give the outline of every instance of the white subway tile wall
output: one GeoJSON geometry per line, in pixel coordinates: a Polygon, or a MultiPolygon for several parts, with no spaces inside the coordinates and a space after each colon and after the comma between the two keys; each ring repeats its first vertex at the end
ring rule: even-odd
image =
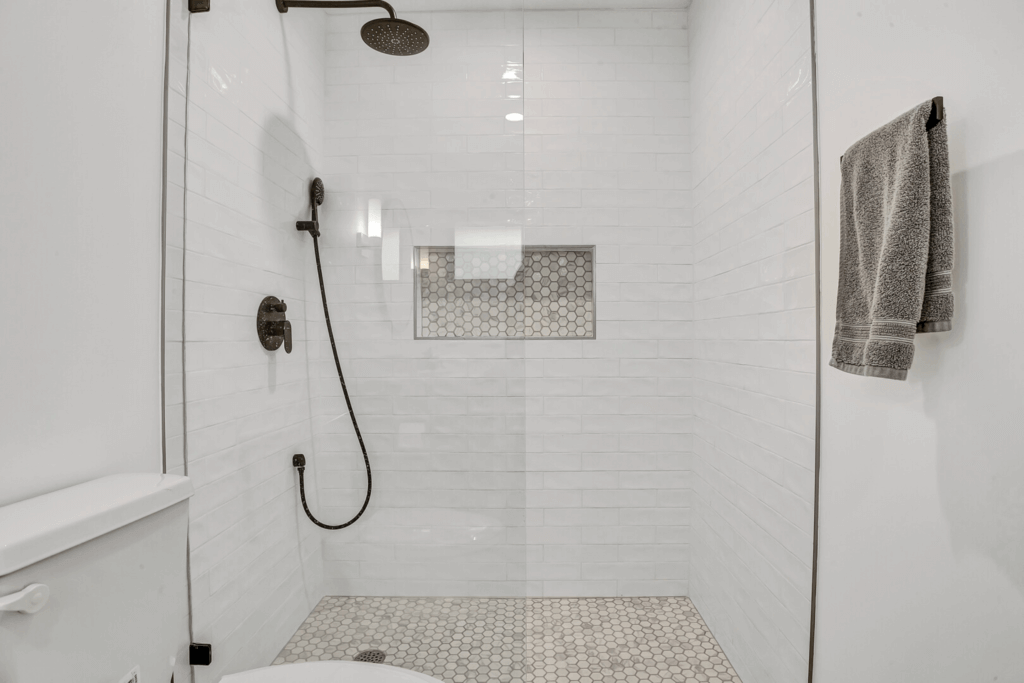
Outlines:
{"type": "Polygon", "coordinates": [[[548,596],[632,596],[685,595],[688,591],[691,422],[692,252],[687,17],[685,11],[526,12],[525,168],[529,213],[525,240],[532,244],[595,244],[596,341],[532,340],[526,343],[526,393],[527,537],[531,550],[528,577],[532,594],[548,596]]]}
{"type": "MultiPolygon", "coordinates": [[[[325,274],[342,361],[373,463],[375,495],[366,517],[348,531],[324,536],[327,593],[346,595],[682,595],[687,593],[691,406],[692,273],[686,12],[680,11],[404,12],[432,34],[428,52],[398,61],[369,51],[359,39],[358,28],[370,15],[339,12],[328,17],[324,239],[325,274]],[[460,230],[511,230],[520,232],[524,245],[596,244],[597,340],[472,341],[414,340],[412,246],[455,245],[460,230]],[[380,241],[366,234],[369,199],[382,200],[384,229],[400,236],[400,281],[382,281],[380,241]]],[[[317,491],[324,517],[332,521],[350,516],[361,502],[366,479],[321,326],[319,348],[311,353],[315,417],[317,491]]],[[[308,288],[310,320],[318,291],[308,288]]]]}
{"type": "Polygon", "coordinates": [[[807,676],[813,518],[815,418],[815,329],[813,139],[809,8],[807,0],[695,0],[690,10],[693,72],[695,281],[693,545],[690,595],[744,681],[789,683],[807,676]]]}
{"type": "MultiPolygon", "coordinates": [[[[169,279],[168,341],[176,339],[173,298],[180,297],[182,240],[180,231],[182,188],[174,184],[182,164],[185,115],[184,51],[191,22],[184,249],[185,385],[187,466],[197,491],[189,504],[193,627],[195,641],[215,643],[213,666],[195,668],[196,681],[213,683],[224,673],[266,665],[323,595],[321,539],[301,516],[290,455],[311,449],[312,430],[305,337],[305,280],[310,274],[308,237],[295,231],[294,221],[308,213],[308,184],[322,157],[323,133],[325,28],[323,11],[304,9],[282,22],[274,4],[219,0],[211,12],[189,16],[183,2],[173,4],[169,162],[173,169],[168,200],[168,267],[169,279]],[[272,294],[286,300],[296,339],[294,353],[264,351],[255,339],[255,313],[262,298],[272,294]]],[[[173,444],[173,471],[184,469],[181,449],[173,444]]],[[[168,352],[168,368],[181,361],[175,358],[168,352]]]]}
{"type": "MultiPolygon", "coordinates": [[[[523,341],[494,340],[424,342],[415,340],[413,245],[450,245],[476,228],[483,238],[499,233],[521,243],[523,209],[523,124],[508,121],[505,114],[523,110],[506,96],[522,93],[522,13],[400,13],[429,32],[432,46],[423,54],[398,58],[371,51],[360,39],[360,26],[381,13],[348,10],[328,14],[324,180],[328,194],[321,215],[323,272],[341,363],[373,468],[374,495],[365,516],[345,531],[324,533],[325,576],[328,595],[520,596],[525,594],[524,485],[523,453],[524,377],[523,341]],[[397,264],[384,270],[384,242],[398,243],[397,264]],[[380,236],[376,236],[375,209],[380,202],[380,236]]],[[[316,510],[330,524],[351,518],[362,502],[367,480],[333,362],[316,286],[306,289],[312,336],[320,341],[309,350],[315,419],[315,456],[308,471],[315,483],[316,510]]]]}

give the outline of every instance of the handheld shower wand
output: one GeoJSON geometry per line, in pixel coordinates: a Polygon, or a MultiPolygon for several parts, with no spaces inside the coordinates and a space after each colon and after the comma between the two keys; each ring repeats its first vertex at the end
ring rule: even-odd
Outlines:
{"type": "Polygon", "coordinates": [[[312,182],[310,188],[310,198],[312,209],[312,217],[310,221],[297,221],[296,226],[297,230],[310,232],[314,238],[320,237],[318,217],[318,206],[323,203],[325,196],[325,190],[321,179],[317,177],[312,182]]]}
{"type": "Polygon", "coordinates": [[[327,302],[318,242],[320,236],[317,207],[323,203],[325,196],[324,186],[320,178],[315,178],[310,185],[310,197],[312,208],[312,221],[297,221],[296,230],[307,231],[313,236],[316,263],[325,319],[337,372],[349,414],[363,457],[367,479],[366,495],[361,508],[351,520],[339,525],[328,525],[317,520],[311,512],[307,503],[304,488],[304,473],[306,462],[304,454],[294,454],[293,465],[298,470],[300,496],[304,511],[310,520],[319,527],[330,530],[342,529],[351,525],[363,515],[370,500],[372,488],[372,474],[366,447],[354,412],[343,374],[337,350],[327,302]]]}

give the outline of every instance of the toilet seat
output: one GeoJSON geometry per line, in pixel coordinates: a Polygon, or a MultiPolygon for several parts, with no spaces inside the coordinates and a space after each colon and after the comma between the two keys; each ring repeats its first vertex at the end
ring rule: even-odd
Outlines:
{"type": "Polygon", "coordinates": [[[438,679],[407,669],[381,664],[347,661],[319,661],[273,666],[223,676],[220,683],[440,683],[438,679]]]}

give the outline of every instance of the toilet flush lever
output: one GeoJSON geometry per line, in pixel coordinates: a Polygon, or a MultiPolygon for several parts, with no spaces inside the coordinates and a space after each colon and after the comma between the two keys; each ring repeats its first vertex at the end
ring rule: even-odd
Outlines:
{"type": "Polygon", "coordinates": [[[31,584],[19,592],[0,597],[0,612],[19,612],[30,614],[37,612],[46,604],[50,594],[50,588],[44,584],[31,584]]]}

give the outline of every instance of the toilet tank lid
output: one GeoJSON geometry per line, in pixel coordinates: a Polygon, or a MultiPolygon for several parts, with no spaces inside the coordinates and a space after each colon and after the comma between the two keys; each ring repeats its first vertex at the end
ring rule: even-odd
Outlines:
{"type": "Polygon", "coordinates": [[[6,506],[0,507],[0,576],[16,571],[160,511],[190,497],[194,491],[190,480],[183,476],[153,473],[132,473],[111,475],[6,506]]]}

